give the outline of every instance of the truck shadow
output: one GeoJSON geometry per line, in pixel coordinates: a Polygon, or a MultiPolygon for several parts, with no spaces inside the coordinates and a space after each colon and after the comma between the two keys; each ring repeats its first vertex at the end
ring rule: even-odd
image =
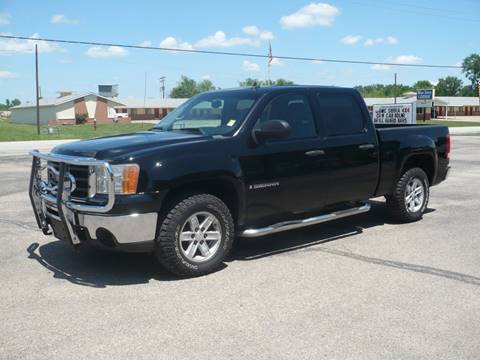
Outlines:
{"type": "MultiPolygon", "coordinates": [[[[389,223],[393,223],[385,210],[384,203],[377,201],[370,201],[371,211],[351,218],[347,218],[303,229],[272,235],[257,239],[244,239],[237,244],[232,260],[243,261],[250,261],[276,255],[280,256],[285,253],[307,249],[315,246],[312,250],[352,259],[372,264],[441,277],[473,285],[480,286],[480,278],[466,274],[420,265],[366,256],[343,250],[327,247],[317,246],[319,245],[360,234],[364,229],[389,223]]],[[[428,214],[436,210],[429,207],[424,213],[428,214]]]]}
{"type": "MultiPolygon", "coordinates": [[[[72,250],[69,246],[61,241],[56,241],[41,245],[34,243],[27,248],[28,257],[53,273],[54,278],[66,280],[73,284],[98,288],[147,283],[151,280],[166,281],[177,281],[182,280],[170,274],[160,266],[152,254],[118,253],[105,251],[90,247],[82,247],[76,251],[72,250]]],[[[291,231],[253,240],[237,239],[235,248],[227,262],[236,261],[252,261],[262,258],[310,248],[314,250],[351,258],[360,261],[438,276],[480,286],[480,278],[467,275],[429,267],[369,257],[341,250],[317,246],[333,241],[356,235],[362,233],[364,229],[376,226],[380,226],[391,222],[385,212],[383,203],[371,200],[372,210],[368,213],[300,230],[291,231]]]]}
{"type": "Polygon", "coordinates": [[[170,281],[179,279],[169,273],[160,266],[152,254],[144,253],[119,253],[107,251],[87,246],[74,250],[67,244],[59,240],[42,245],[34,243],[27,248],[28,258],[34,260],[53,273],[53,278],[66,280],[74,284],[98,288],[104,288],[108,286],[117,286],[147,283],[151,280],[170,281]]]}

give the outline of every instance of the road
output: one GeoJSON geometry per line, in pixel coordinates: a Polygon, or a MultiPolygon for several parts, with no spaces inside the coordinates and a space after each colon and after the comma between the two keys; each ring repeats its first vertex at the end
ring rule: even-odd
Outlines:
{"type": "Polygon", "coordinates": [[[239,241],[224,269],[202,278],[178,280],[158,266],[152,256],[145,254],[117,254],[83,247],[77,253],[60,241],[42,235],[36,228],[26,192],[30,160],[26,157],[0,157],[0,218],[1,231],[0,270],[0,352],[2,358],[54,359],[77,358],[223,359],[317,359],[321,358],[352,359],[392,358],[413,359],[478,359],[480,355],[480,195],[480,136],[453,137],[452,172],[448,181],[432,189],[429,210],[422,221],[410,224],[393,224],[386,215],[381,201],[373,201],[370,213],[302,230],[279,234],[261,239],[239,241]]]}

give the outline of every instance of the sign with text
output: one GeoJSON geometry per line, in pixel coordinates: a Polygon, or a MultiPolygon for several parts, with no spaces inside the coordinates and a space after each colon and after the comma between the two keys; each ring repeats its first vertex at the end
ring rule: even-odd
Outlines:
{"type": "Polygon", "coordinates": [[[418,89],[417,92],[417,100],[430,101],[430,102],[434,100],[434,96],[435,94],[434,89],[418,89]]]}
{"type": "Polygon", "coordinates": [[[373,122],[377,124],[416,124],[416,109],[414,104],[386,104],[384,105],[373,105],[372,118],[373,122]]]}

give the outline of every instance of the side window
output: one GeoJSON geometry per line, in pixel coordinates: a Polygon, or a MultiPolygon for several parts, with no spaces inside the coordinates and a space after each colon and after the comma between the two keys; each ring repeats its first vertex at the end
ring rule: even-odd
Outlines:
{"type": "Polygon", "coordinates": [[[255,126],[256,129],[263,123],[270,120],[283,120],[289,123],[290,127],[293,129],[289,139],[297,139],[313,137],[317,136],[313,115],[307,97],[303,95],[289,94],[285,94],[272,99],[266,106],[263,111],[255,126]]]}
{"type": "Polygon", "coordinates": [[[224,106],[224,101],[220,99],[209,101],[203,101],[197,104],[190,109],[188,113],[184,114],[183,118],[174,122],[172,129],[177,129],[202,126],[218,127],[221,122],[221,117],[224,106]]]}
{"type": "Polygon", "coordinates": [[[318,94],[317,98],[320,110],[320,117],[324,124],[327,136],[346,135],[360,133],[364,131],[365,126],[362,112],[360,106],[352,95],[348,94],[318,94]]]}

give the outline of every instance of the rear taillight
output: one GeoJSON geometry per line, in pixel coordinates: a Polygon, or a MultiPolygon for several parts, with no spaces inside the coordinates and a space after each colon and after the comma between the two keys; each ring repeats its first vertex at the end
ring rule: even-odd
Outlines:
{"type": "Polygon", "coordinates": [[[445,155],[448,160],[451,150],[451,141],[450,134],[447,134],[446,138],[445,151],[445,155]]]}

